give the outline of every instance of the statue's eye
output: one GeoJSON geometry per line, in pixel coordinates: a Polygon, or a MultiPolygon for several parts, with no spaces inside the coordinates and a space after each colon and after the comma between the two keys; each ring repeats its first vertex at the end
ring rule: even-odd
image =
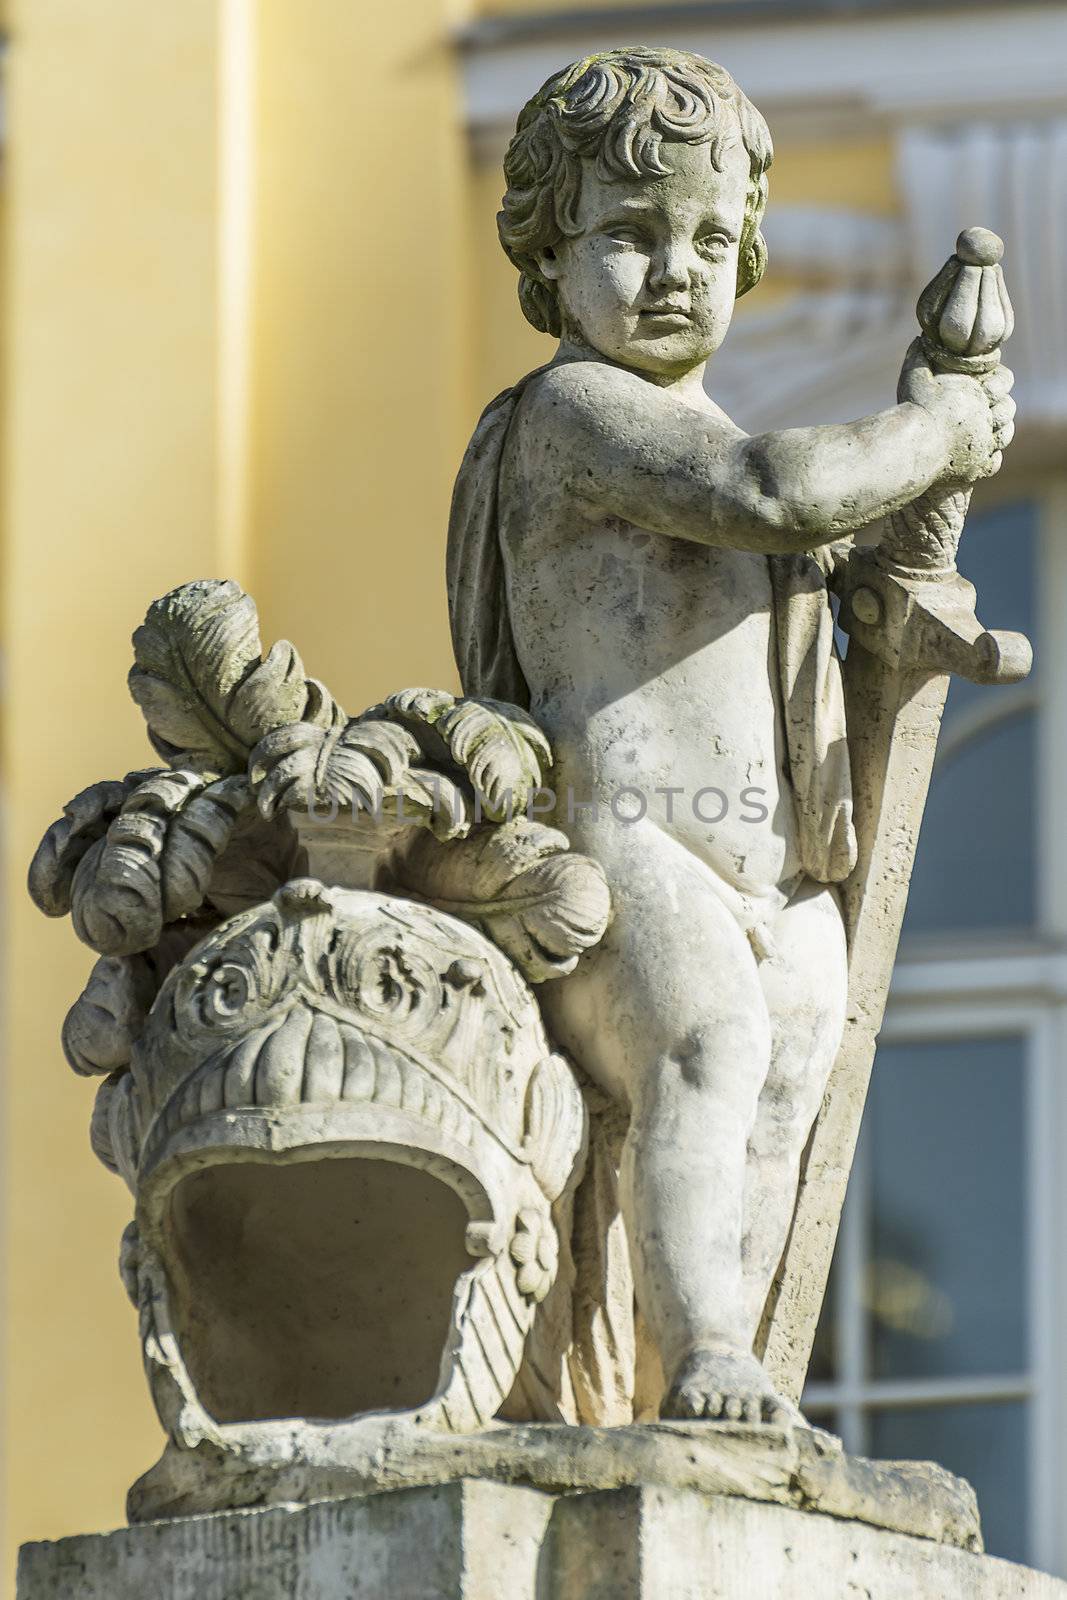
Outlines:
{"type": "Polygon", "coordinates": [[[611,226],[608,231],[608,235],[614,242],[636,246],[647,245],[647,239],[643,231],[639,227],[619,224],[611,226]]]}
{"type": "Polygon", "coordinates": [[[726,235],[721,233],[702,234],[696,241],[697,248],[702,254],[717,255],[725,254],[731,242],[726,235]]]}
{"type": "Polygon", "coordinates": [[[207,1017],[226,1018],[234,1016],[246,1006],[250,997],[250,986],[247,974],[243,968],[233,963],[222,963],[207,975],[204,986],[204,1009],[207,1017]]]}

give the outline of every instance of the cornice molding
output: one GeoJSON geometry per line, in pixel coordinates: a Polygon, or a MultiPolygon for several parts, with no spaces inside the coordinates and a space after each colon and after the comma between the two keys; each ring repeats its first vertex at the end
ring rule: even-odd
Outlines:
{"type": "Polygon", "coordinates": [[[563,61],[617,44],[621,38],[646,38],[720,59],[769,118],[773,130],[792,139],[803,136],[806,123],[866,128],[984,117],[1038,115],[1067,106],[1067,3],[1063,0],[1029,0],[1019,7],[978,3],[962,7],[952,0],[919,10],[888,0],[861,7],[824,0],[772,16],[769,8],[785,6],[788,0],[726,0],[718,7],[669,6],[563,13],[542,31],[507,35],[474,43],[470,34],[460,55],[467,119],[477,150],[490,151],[513,126],[518,108],[563,61]],[[772,22],[774,49],[767,48],[772,22]]]}
{"type": "MultiPolygon", "coordinates": [[[[654,28],[683,26],[706,27],[710,19],[716,25],[771,25],[785,21],[807,21],[892,15],[927,15],[930,8],[920,0],[718,0],[709,16],[709,5],[683,0],[679,3],[650,4],[528,12],[475,19],[457,31],[456,42],[461,49],[474,51],[578,34],[611,31],[621,36],[654,28]]],[[[1003,8],[1005,0],[940,0],[938,10],[945,12],[1003,8]]],[[[1033,4],[1055,7],[1061,0],[1030,0],[1033,4]]]]}

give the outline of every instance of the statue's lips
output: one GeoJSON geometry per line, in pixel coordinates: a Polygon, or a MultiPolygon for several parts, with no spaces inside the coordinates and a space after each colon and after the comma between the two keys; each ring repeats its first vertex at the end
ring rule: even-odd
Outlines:
{"type": "Polygon", "coordinates": [[[692,313],[676,307],[665,307],[663,308],[647,308],[639,312],[639,317],[646,321],[654,321],[668,326],[672,328],[681,328],[689,325],[692,321],[692,313]]]}

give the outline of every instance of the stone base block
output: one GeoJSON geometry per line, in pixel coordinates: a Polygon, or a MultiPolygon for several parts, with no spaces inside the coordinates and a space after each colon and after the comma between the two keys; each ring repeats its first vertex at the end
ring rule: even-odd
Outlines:
{"type": "Polygon", "coordinates": [[[997,1559],[826,1515],[693,1491],[640,1487],[558,1496],[525,1487],[467,1481],[303,1506],[219,1513],[24,1546],[20,1558],[17,1600],[862,1600],[1067,1600],[1067,1583],[997,1559]]]}

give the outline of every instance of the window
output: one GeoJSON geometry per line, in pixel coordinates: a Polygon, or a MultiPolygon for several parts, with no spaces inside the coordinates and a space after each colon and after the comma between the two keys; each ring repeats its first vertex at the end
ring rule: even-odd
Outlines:
{"type": "Polygon", "coordinates": [[[1061,845],[1054,804],[1067,740],[1066,674],[1056,669],[1067,653],[1067,528],[1056,526],[1062,490],[974,513],[964,535],[959,567],[978,589],[980,614],[991,626],[1020,629],[1033,638],[1042,670],[1027,684],[991,689],[952,682],[897,967],[804,1403],[810,1419],[840,1434],[848,1450],[878,1458],[934,1459],[970,1481],[977,1490],[987,1548],[994,1554],[1067,1574],[1063,1508],[1067,1485],[1064,1325],[1067,1275],[1059,1260],[1067,1234],[1067,1188],[1060,1151],[1067,1134],[1067,961],[1049,883],[1060,879],[1061,845]]]}
{"type": "MultiPolygon", "coordinates": [[[[1032,682],[1002,687],[979,686],[957,678],[951,682],[905,920],[904,936],[948,930],[1032,929],[1037,921],[1035,897],[1036,822],[1035,807],[1038,726],[1037,692],[1032,682]]],[[[975,585],[981,609],[994,627],[1024,632],[1038,647],[1036,618],[1038,525],[1037,508],[1032,501],[1017,501],[968,519],[960,551],[959,570],[975,585]]]]}
{"type": "Polygon", "coordinates": [[[979,1494],[988,1548],[1012,1560],[1027,1559],[1028,1411],[1031,1394],[1027,1241],[1029,1236],[1026,1173],[1027,1081],[1025,1037],[1017,1034],[994,1038],[951,1037],[885,1045],[881,1048],[838,1249],[833,1304],[822,1329],[820,1359],[825,1380],[809,1387],[808,1414],[840,1434],[851,1452],[883,1458],[933,1459],[971,1481],[979,1494]]]}

